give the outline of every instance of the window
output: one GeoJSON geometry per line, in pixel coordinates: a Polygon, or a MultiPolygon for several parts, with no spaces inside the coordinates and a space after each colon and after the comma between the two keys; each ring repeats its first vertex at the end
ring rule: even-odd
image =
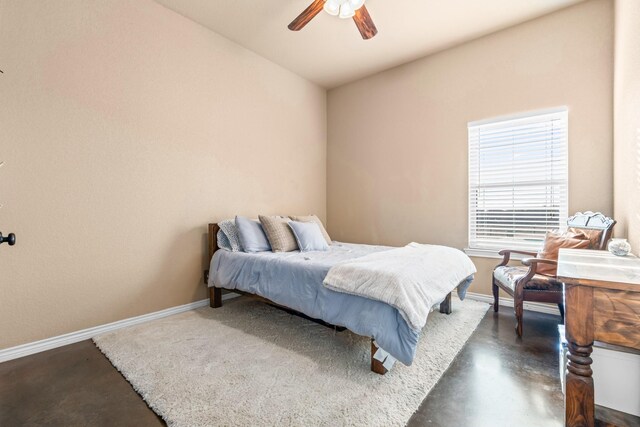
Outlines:
{"type": "Polygon", "coordinates": [[[491,252],[502,249],[536,250],[540,248],[547,230],[566,228],[568,209],[568,151],[567,134],[568,114],[565,108],[514,117],[468,123],[469,160],[469,249],[491,252]]]}

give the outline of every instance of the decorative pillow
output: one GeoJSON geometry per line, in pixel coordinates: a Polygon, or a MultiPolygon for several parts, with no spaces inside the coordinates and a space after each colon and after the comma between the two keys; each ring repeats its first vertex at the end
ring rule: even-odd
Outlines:
{"type": "Polygon", "coordinates": [[[590,242],[590,249],[599,249],[601,242],[603,230],[591,229],[584,229],[571,227],[567,231],[576,234],[581,234],[585,235],[590,242]]]}
{"type": "Polygon", "coordinates": [[[270,251],[271,247],[260,222],[240,216],[236,216],[235,221],[242,250],[246,252],[255,252],[270,251]]]}
{"type": "Polygon", "coordinates": [[[288,225],[292,230],[298,245],[301,252],[318,251],[326,251],[330,249],[324,237],[318,224],[314,222],[305,222],[291,221],[288,225]]]}
{"type": "Polygon", "coordinates": [[[319,227],[322,234],[328,245],[332,244],[332,240],[326,230],[321,220],[315,215],[309,215],[307,216],[292,216],[288,217],[293,221],[302,222],[312,222],[317,223],[319,227]]]}
{"type": "Polygon", "coordinates": [[[222,230],[218,230],[217,235],[217,242],[218,248],[230,251],[232,251],[232,248],[230,243],[229,240],[226,235],[222,230]]]}
{"type": "MultiPolygon", "coordinates": [[[[560,233],[558,230],[553,232],[547,232],[545,238],[544,246],[541,252],[539,252],[537,257],[552,260],[558,260],[559,248],[580,249],[588,249],[591,243],[585,234],[568,232],[564,233],[560,233]]],[[[555,265],[540,263],[537,267],[537,273],[555,277],[557,270],[557,266],[555,265]]]]}
{"type": "Polygon", "coordinates": [[[288,225],[290,219],[286,217],[272,216],[264,216],[260,215],[259,219],[270,244],[273,252],[287,252],[297,250],[298,246],[294,235],[291,229],[288,225]]]}
{"type": "Polygon", "coordinates": [[[229,242],[232,251],[236,252],[237,251],[241,251],[241,247],[235,223],[235,219],[229,219],[218,223],[219,228],[226,236],[229,242]]]}

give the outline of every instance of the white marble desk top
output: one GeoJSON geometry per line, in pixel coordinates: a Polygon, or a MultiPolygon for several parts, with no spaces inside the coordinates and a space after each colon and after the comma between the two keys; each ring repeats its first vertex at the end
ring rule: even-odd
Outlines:
{"type": "Polygon", "coordinates": [[[640,292],[640,259],[632,254],[622,257],[613,255],[607,251],[578,249],[560,249],[559,253],[557,275],[560,279],[566,279],[570,282],[580,282],[585,285],[580,279],[584,279],[588,281],[599,281],[612,283],[629,284],[637,284],[640,292]]]}

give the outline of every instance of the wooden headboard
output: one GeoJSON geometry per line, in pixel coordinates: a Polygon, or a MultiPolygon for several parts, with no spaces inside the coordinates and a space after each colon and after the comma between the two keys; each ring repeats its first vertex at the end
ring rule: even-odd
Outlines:
{"type": "Polygon", "coordinates": [[[217,242],[217,234],[220,228],[217,223],[209,223],[208,226],[208,252],[209,258],[208,256],[209,262],[214,254],[219,248],[217,242]]]}

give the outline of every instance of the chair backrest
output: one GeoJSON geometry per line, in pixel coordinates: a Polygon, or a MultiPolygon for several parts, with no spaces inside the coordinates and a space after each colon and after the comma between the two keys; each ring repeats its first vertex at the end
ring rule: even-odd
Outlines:
{"type": "Polygon", "coordinates": [[[600,231],[600,236],[597,245],[594,249],[602,250],[606,248],[607,243],[611,237],[614,225],[617,224],[615,220],[606,216],[598,212],[596,213],[589,211],[583,213],[579,212],[567,219],[567,227],[584,230],[588,236],[589,232],[600,231]]]}

